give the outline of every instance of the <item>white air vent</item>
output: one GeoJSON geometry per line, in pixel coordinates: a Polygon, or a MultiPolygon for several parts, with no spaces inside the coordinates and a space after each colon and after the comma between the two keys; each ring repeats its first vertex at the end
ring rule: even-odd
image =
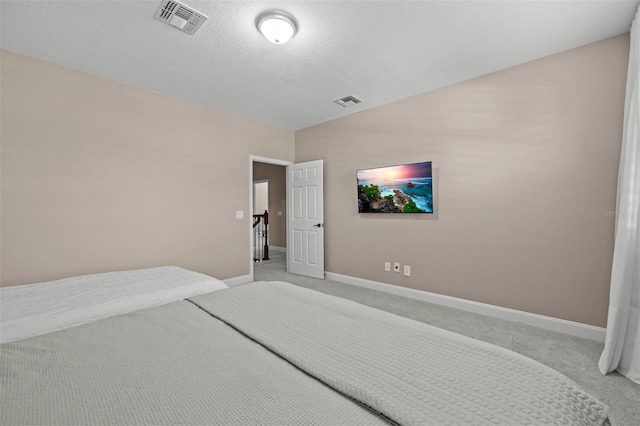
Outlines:
{"type": "Polygon", "coordinates": [[[334,100],[334,102],[344,107],[349,107],[356,104],[364,102],[362,100],[352,95],[349,95],[342,98],[334,100]]]}
{"type": "Polygon", "coordinates": [[[163,0],[154,17],[156,19],[178,28],[192,35],[199,29],[208,18],[208,17],[177,1],[173,0],[163,0]]]}

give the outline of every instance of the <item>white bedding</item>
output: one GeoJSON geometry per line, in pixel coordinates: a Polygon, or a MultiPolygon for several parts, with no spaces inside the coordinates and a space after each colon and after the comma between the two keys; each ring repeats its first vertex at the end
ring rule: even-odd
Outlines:
{"type": "Polygon", "coordinates": [[[296,367],[340,393],[379,413],[394,424],[422,426],[499,425],[545,425],[602,426],[608,423],[609,407],[586,392],[565,376],[543,364],[504,348],[347,300],[283,282],[253,282],[221,292],[189,298],[191,302],[283,358],[296,367]]]}
{"type": "MultiPolygon", "coordinates": [[[[126,299],[161,301],[158,294],[142,297],[148,288],[160,291],[204,284],[205,294],[55,332],[0,345],[0,424],[292,424],[315,424],[374,425],[384,421],[396,425],[601,425],[608,424],[609,408],[561,374],[537,362],[506,349],[336,297],[281,282],[255,282],[218,292],[211,292],[212,278],[177,268],[158,268],[61,280],[33,287],[40,299],[47,299],[38,289],[46,286],[50,301],[42,303],[53,321],[51,303],[63,310],[71,299],[79,309],[105,312],[104,305],[117,305],[120,312],[126,299]],[[76,292],[101,288],[101,300],[76,292]],[[107,299],[117,294],[120,302],[107,304],[107,299]],[[57,294],[64,294],[64,305],[57,294]]],[[[31,314],[19,316],[26,323],[45,315],[31,303],[26,306],[31,314]]],[[[142,304],[131,301],[123,307],[136,311],[142,304]]],[[[14,314],[22,312],[16,300],[14,314]]]]}
{"type": "Polygon", "coordinates": [[[0,344],[52,332],[90,322],[103,318],[149,308],[228,287],[225,283],[209,276],[173,266],[161,267],[87,275],[34,284],[0,288],[0,344]]]}

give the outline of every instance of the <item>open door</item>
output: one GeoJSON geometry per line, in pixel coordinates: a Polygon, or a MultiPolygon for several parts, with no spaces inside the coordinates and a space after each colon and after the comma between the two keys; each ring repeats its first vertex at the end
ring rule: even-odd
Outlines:
{"type": "Polygon", "coordinates": [[[323,159],[309,162],[294,164],[287,167],[288,214],[287,219],[287,240],[288,272],[303,275],[315,278],[324,279],[324,226],[323,203],[323,159]]]}

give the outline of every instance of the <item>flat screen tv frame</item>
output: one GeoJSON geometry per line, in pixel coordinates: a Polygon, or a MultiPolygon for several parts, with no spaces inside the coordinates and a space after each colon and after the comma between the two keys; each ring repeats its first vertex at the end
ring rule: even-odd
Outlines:
{"type": "Polygon", "coordinates": [[[375,168],[356,170],[358,213],[373,213],[382,214],[386,213],[433,214],[433,200],[432,161],[409,163],[375,168]]]}

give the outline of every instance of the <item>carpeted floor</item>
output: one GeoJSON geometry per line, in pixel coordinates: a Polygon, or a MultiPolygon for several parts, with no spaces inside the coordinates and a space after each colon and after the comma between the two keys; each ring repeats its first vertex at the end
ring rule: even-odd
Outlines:
{"type": "Polygon", "coordinates": [[[522,324],[498,319],[377,291],[328,280],[320,280],[287,273],[283,253],[279,253],[280,260],[273,257],[270,261],[255,264],[254,277],[256,281],[284,281],[340,297],[475,338],[501,346],[522,354],[551,367],[572,379],[592,395],[609,405],[611,409],[610,418],[612,425],[640,426],[640,386],[616,372],[603,377],[596,366],[604,344],[522,324]]]}
{"type": "Polygon", "coordinates": [[[286,260],[286,252],[278,251],[270,249],[269,252],[269,260],[254,261],[254,267],[269,264],[276,263],[280,263],[282,266],[286,260]]]}

